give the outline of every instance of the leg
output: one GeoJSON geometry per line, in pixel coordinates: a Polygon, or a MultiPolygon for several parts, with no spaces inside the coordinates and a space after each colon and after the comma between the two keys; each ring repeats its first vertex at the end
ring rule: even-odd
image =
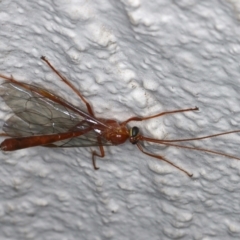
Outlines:
{"type": "Polygon", "coordinates": [[[182,110],[169,111],[163,112],[152,116],[146,117],[132,117],[121,123],[121,125],[126,125],[128,122],[133,121],[141,121],[150,119],[158,117],[169,114],[178,113],[182,112],[193,111],[198,110],[198,107],[194,107],[196,108],[180,109],[182,110]]]}
{"type": "Polygon", "coordinates": [[[59,73],[46,58],[45,56],[42,56],[41,59],[46,62],[51,69],[59,76],[61,80],[71,88],[81,99],[86,105],[87,108],[90,115],[93,116],[94,116],[93,110],[92,109],[90,105],[87,101],[75,87],[72,83],[59,73]]]}
{"type": "Polygon", "coordinates": [[[105,155],[104,150],[100,137],[97,138],[98,142],[100,151],[100,154],[95,151],[92,152],[92,161],[94,169],[97,170],[100,168],[96,167],[95,156],[97,156],[103,158],[105,155]]]}
{"type": "Polygon", "coordinates": [[[103,158],[105,156],[104,149],[102,145],[99,146],[100,150],[100,154],[95,151],[92,152],[92,161],[94,169],[96,170],[100,169],[96,166],[95,156],[97,156],[103,158]]]}
{"type": "Polygon", "coordinates": [[[188,173],[188,172],[174,164],[166,159],[160,156],[149,153],[144,150],[142,146],[138,143],[137,144],[137,145],[140,151],[147,155],[160,160],[164,161],[178,169],[186,174],[190,177],[194,176],[193,175],[193,174],[188,173]]]}

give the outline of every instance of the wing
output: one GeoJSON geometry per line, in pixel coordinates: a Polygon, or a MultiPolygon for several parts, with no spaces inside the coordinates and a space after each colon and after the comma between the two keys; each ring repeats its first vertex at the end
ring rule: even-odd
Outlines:
{"type": "MultiPolygon", "coordinates": [[[[21,137],[37,135],[43,135],[59,133],[70,131],[74,131],[88,129],[92,126],[93,130],[79,137],[54,143],[54,146],[69,147],[89,146],[98,145],[97,134],[94,130],[94,124],[93,118],[81,110],[79,110],[80,114],[73,110],[77,107],[75,107],[61,98],[50,92],[42,88],[20,83],[20,84],[9,82],[5,82],[0,87],[0,95],[8,106],[14,111],[14,115],[5,122],[2,130],[12,137],[21,137]],[[43,97],[40,93],[42,92],[46,95],[53,96],[58,101],[54,101],[47,97],[43,97]],[[88,117],[91,118],[89,122],[88,117]]],[[[102,143],[105,145],[111,145],[106,140],[102,139],[102,143]]],[[[96,118],[96,121],[99,125],[99,122],[96,118]]]]}
{"type": "MultiPolygon", "coordinates": [[[[69,131],[69,130],[77,125],[82,121],[86,119],[66,107],[47,98],[43,97],[35,92],[31,91],[13,83],[7,83],[2,84],[0,88],[0,95],[8,106],[12,109],[15,115],[8,119],[4,125],[3,128],[4,131],[11,136],[24,136],[46,134],[50,134],[69,131]]],[[[40,92],[42,90],[39,88],[40,92]]],[[[90,126],[87,124],[88,128],[90,126]]]]}

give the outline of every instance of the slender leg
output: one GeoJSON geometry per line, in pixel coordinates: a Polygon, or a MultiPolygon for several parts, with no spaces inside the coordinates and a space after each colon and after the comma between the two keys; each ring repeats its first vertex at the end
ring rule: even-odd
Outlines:
{"type": "Polygon", "coordinates": [[[194,107],[196,108],[191,108],[178,110],[170,111],[162,112],[158,114],[152,116],[146,117],[132,117],[121,123],[121,125],[126,125],[128,122],[133,121],[142,121],[158,117],[169,114],[178,113],[182,112],[193,111],[198,110],[198,107],[194,107]]]}
{"type": "Polygon", "coordinates": [[[51,69],[59,76],[61,80],[71,88],[81,99],[86,105],[87,108],[90,115],[93,116],[94,116],[93,110],[88,102],[81,94],[72,83],[68,80],[55,69],[52,65],[46,58],[45,56],[42,56],[41,59],[46,62],[51,69]]]}
{"type": "Polygon", "coordinates": [[[174,164],[168,160],[164,158],[161,156],[152,154],[145,151],[142,146],[138,143],[137,142],[137,147],[138,147],[140,151],[147,155],[160,160],[164,161],[178,169],[186,174],[190,177],[194,176],[193,175],[193,174],[188,173],[188,172],[174,164]]]}
{"type": "Polygon", "coordinates": [[[95,155],[96,156],[103,158],[105,156],[104,149],[102,145],[99,146],[100,152],[100,154],[95,151],[92,152],[92,161],[94,169],[97,170],[99,169],[96,165],[95,155]]]}

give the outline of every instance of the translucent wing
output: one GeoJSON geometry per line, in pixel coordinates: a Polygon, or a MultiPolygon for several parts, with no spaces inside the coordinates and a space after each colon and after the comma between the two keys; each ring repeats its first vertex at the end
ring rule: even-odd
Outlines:
{"type": "Polygon", "coordinates": [[[34,92],[28,90],[18,85],[11,83],[5,82],[7,83],[2,84],[0,90],[0,95],[8,106],[11,108],[16,116],[11,117],[4,125],[3,130],[7,133],[12,136],[24,136],[44,134],[50,134],[54,133],[65,132],[69,130],[75,126],[84,119],[83,117],[70,110],[63,106],[34,92]],[[14,129],[14,132],[11,130],[14,129]]]}
{"type": "MultiPolygon", "coordinates": [[[[97,137],[98,137],[94,130],[94,121],[88,121],[88,114],[80,110],[81,115],[67,107],[62,105],[61,102],[67,103],[67,105],[72,106],[72,105],[61,98],[42,88],[31,85],[23,84],[19,85],[11,82],[5,82],[0,87],[0,95],[8,106],[12,109],[15,115],[11,116],[4,124],[3,129],[10,137],[22,137],[36,135],[43,135],[67,132],[68,131],[72,131],[83,130],[93,126],[93,130],[79,137],[67,140],[57,142],[53,146],[70,147],[91,146],[98,145],[97,137]],[[59,101],[59,103],[39,94],[41,91],[50,95],[54,95],[59,101]],[[37,91],[32,91],[31,89],[37,89],[37,91]]],[[[102,139],[102,145],[111,145],[106,140],[102,139]]]]}

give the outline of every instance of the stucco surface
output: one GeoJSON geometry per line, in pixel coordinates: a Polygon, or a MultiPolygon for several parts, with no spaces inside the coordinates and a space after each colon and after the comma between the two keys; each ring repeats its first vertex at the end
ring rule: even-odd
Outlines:
{"type": "MultiPolygon", "coordinates": [[[[84,109],[84,106],[78,98],[40,59],[42,55],[46,56],[56,68],[70,80],[89,101],[98,117],[111,118],[122,121],[134,115],[148,116],[159,112],[198,106],[200,111],[166,116],[139,123],[130,123],[139,127],[144,135],[156,138],[174,139],[195,137],[238,129],[240,118],[239,92],[240,74],[240,47],[239,43],[240,31],[239,23],[240,6],[236,1],[192,0],[168,1],[164,0],[152,1],[128,0],[76,1],[26,1],[2,0],[0,4],[0,72],[8,76],[13,75],[16,79],[32,84],[39,84],[61,96],[70,102],[84,109]]],[[[0,169],[0,239],[33,239],[37,240],[108,239],[119,240],[136,239],[140,240],[177,239],[240,239],[240,161],[220,156],[178,148],[153,145],[145,145],[149,151],[163,156],[193,174],[191,178],[166,163],[151,158],[141,153],[136,147],[128,142],[120,146],[105,147],[106,158],[97,160],[98,171],[93,170],[90,148],[51,149],[39,147],[1,154],[0,169]]],[[[196,142],[190,142],[187,146],[197,146],[240,156],[238,134],[225,136],[196,142]]],[[[11,111],[2,101],[0,114],[1,124],[11,115],[11,111]]]]}

